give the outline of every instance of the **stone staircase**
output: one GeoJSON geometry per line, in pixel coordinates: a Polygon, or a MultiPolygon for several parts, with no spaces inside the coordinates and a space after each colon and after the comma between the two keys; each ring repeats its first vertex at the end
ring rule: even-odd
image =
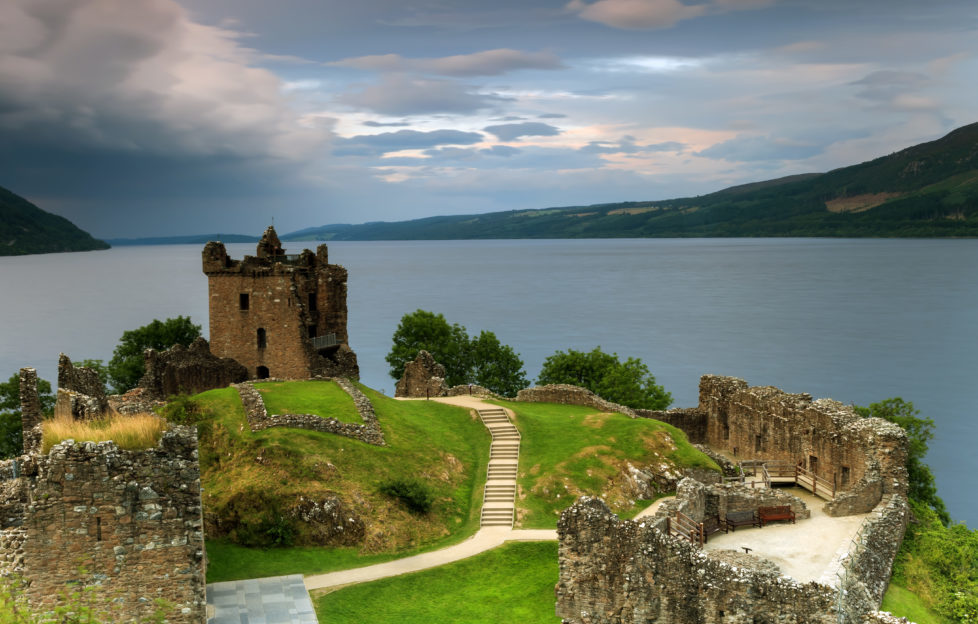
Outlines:
{"type": "Polygon", "coordinates": [[[481,527],[505,527],[512,528],[514,520],[514,505],[520,441],[520,435],[517,429],[510,421],[505,410],[501,408],[478,409],[479,416],[491,433],[492,439],[481,519],[481,527]]]}

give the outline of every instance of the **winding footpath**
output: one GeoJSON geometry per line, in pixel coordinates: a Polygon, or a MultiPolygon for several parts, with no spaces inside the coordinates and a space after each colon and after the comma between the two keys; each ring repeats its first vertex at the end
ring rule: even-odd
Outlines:
{"type": "Polygon", "coordinates": [[[520,438],[518,430],[512,423],[510,411],[473,397],[463,396],[434,399],[441,402],[476,410],[492,436],[480,530],[472,537],[458,544],[439,550],[369,566],[304,577],[307,590],[331,588],[424,570],[467,558],[497,547],[508,541],[537,541],[557,539],[556,530],[514,530],[516,479],[518,467],[520,438]]]}

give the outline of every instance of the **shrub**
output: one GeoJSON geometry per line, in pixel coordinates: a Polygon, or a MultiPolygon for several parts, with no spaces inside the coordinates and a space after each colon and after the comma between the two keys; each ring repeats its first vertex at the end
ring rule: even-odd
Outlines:
{"type": "Polygon", "coordinates": [[[412,512],[424,514],[430,510],[435,500],[435,495],[429,486],[425,483],[416,479],[394,479],[381,484],[379,490],[382,494],[398,500],[412,512]]]}
{"type": "Polygon", "coordinates": [[[197,424],[209,416],[204,411],[200,404],[194,401],[187,395],[177,395],[169,398],[167,404],[157,410],[159,415],[172,423],[180,425],[193,425],[197,424]]]}

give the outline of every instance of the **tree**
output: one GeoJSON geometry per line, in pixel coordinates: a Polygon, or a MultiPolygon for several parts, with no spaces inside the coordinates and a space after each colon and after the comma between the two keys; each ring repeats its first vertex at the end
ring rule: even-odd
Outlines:
{"type": "Polygon", "coordinates": [[[501,344],[493,332],[483,330],[479,337],[469,342],[469,355],[473,370],[472,381],[502,396],[514,397],[518,391],[529,386],[529,381],[525,376],[524,364],[517,353],[510,346],[501,344]]]}
{"type": "Polygon", "coordinates": [[[420,350],[427,350],[446,370],[446,383],[451,386],[475,383],[504,396],[513,396],[520,389],[528,385],[522,361],[511,347],[501,344],[493,332],[482,331],[477,339],[470,339],[464,327],[458,324],[449,324],[443,315],[419,309],[403,316],[393,336],[393,346],[385,359],[390,365],[390,376],[396,380],[402,378],[405,365],[416,358],[420,350]]]}
{"type": "Polygon", "coordinates": [[[124,332],[107,366],[109,379],[115,392],[123,393],[135,387],[145,372],[143,352],[149,348],[160,350],[168,349],[177,343],[188,347],[201,333],[201,326],[193,324],[189,317],[178,316],[164,321],[154,320],[149,324],[136,329],[124,332]]]}
{"type": "Polygon", "coordinates": [[[908,497],[933,509],[945,527],[950,523],[950,516],[942,499],[938,496],[935,478],[928,465],[923,462],[928,449],[928,443],[933,437],[934,421],[929,418],[922,418],[912,402],[906,401],[899,397],[892,397],[878,403],[872,403],[868,407],[853,406],[857,413],[864,417],[878,417],[898,425],[904,429],[908,438],[908,448],[907,467],[909,480],[908,487],[908,497]]]}
{"type": "MultiPolygon", "coordinates": [[[[14,457],[22,453],[22,418],[20,400],[20,381],[19,374],[15,373],[6,382],[0,383],[0,459],[14,457]]],[[[55,401],[50,382],[39,378],[37,386],[42,411],[46,416],[53,412],[55,401]]]]}
{"type": "Polygon", "coordinates": [[[607,400],[633,408],[648,409],[665,409],[672,403],[672,396],[656,383],[647,366],[639,358],[629,358],[622,363],[616,353],[608,354],[603,352],[600,347],[595,347],[591,352],[584,352],[570,349],[566,352],[559,351],[545,360],[537,383],[541,385],[550,384],[571,384],[586,388],[607,400]]]}

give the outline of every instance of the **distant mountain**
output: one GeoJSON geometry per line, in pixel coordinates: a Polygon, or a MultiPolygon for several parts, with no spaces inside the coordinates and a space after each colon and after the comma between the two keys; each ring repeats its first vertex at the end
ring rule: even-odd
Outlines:
{"type": "Polygon", "coordinates": [[[655,237],[978,237],[978,122],[955,130],[939,140],[917,145],[868,162],[819,174],[806,174],[737,186],[702,196],[659,201],[645,201],[435,217],[398,222],[377,222],[358,225],[331,225],[307,229],[282,236],[282,240],[421,240],[444,239],[655,237]]]}
{"type": "Polygon", "coordinates": [[[226,243],[240,243],[259,242],[259,237],[247,235],[229,234],[203,234],[199,235],[189,235],[161,237],[127,238],[107,239],[107,242],[115,246],[165,245],[190,244],[204,244],[210,241],[220,241],[226,243]]]}
{"type": "Polygon", "coordinates": [[[94,238],[63,217],[52,214],[42,210],[27,200],[0,186],[0,256],[109,249],[109,245],[105,242],[94,238]]]}

